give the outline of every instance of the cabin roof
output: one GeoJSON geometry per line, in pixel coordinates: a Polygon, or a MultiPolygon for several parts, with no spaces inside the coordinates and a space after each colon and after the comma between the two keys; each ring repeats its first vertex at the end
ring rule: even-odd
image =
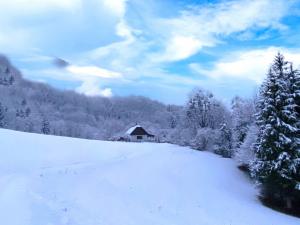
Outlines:
{"type": "Polygon", "coordinates": [[[148,133],[142,126],[138,125],[135,126],[130,128],[129,128],[126,133],[128,135],[145,135],[149,136],[154,137],[154,135],[148,133]]]}
{"type": "Polygon", "coordinates": [[[126,131],[126,134],[130,135],[137,127],[142,127],[139,125],[135,125],[137,126],[134,126],[130,128],[126,131]]]}

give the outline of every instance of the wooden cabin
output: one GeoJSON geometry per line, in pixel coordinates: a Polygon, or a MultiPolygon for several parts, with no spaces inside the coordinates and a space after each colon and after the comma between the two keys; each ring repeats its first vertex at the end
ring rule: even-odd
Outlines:
{"type": "Polygon", "coordinates": [[[155,141],[155,137],[154,135],[147,132],[142,126],[138,125],[135,126],[130,128],[126,131],[126,137],[131,141],[136,142],[151,141],[155,141]]]}

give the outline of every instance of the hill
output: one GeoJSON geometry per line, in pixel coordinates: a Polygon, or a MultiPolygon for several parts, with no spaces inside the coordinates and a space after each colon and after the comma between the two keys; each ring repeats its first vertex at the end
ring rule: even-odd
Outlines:
{"type": "Polygon", "coordinates": [[[135,96],[121,97],[117,96],[109,98],[98,96],[88,96],[69,90],[61,90],[50,86],[45,83],[36,82],[24,79],[20,71],[12,65],[6,57],[0,55],[0,128],[6,128],[21,131],[36,133],[48,133],[54,135],[94,139],[107,140],[124,133],[130,127],[139,122],[148,129],[154,131],[162,137],[180,123],[179,119],[182,115],[183,107],[172,105],[168,105],[140,96],[135,96]],[[47,125],[47,129],[43,128],[47,125]]]}
{"type": "Polygon", "coordinates": [[[257,192],[251,182],[237,169],[234,161],[229,159],[221,158],[211,153],[195,151],[188,148],[167,144],[143,143],[128,143],[87,140],[26,133],[0,129],[0,218],[1,224],[12,225],[61,225],[65,224],[80,225],[119,225],[123,224],[128,225],[187,225],[191,224],[208,225],[296,225],[300,223],[299,219],[279,213],[261,205],[256,198],[257,192]]]}

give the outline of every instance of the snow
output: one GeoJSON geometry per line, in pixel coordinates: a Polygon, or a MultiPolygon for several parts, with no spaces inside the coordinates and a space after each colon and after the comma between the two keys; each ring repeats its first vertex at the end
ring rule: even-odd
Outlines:
{"type": "Polygon", "coordinates": [[[11,225],[148,225],[262,225],[300,225],[300,219],[279,213],[261,205],[256,197],[257,191],[244,174],[237,169],[234,161],[230,159],[225,159],[211,153],[191,150],[187,148],[168,144],[105,142],[25,133],[0,129],[0,224],[11,225]]]}
{"type": "Polygon", "coordinates": [[[136,128],[141,127],[140,125],[136,125],[132,127],[127,130],[126,133],[128,135],[130,135],[136,128]]]}

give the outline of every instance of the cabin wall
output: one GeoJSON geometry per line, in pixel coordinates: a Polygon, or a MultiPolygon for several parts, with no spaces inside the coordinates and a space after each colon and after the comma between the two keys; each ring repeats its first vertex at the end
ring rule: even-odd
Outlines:
{"type": "Polygon", "coordinates": [[[134,142],[137,142],[148,141],[148,139],[147,135],[130,135],[130,140],[134,142]],[[140,139],[137,137],[142,137],[142,139],[140,139]]]}

